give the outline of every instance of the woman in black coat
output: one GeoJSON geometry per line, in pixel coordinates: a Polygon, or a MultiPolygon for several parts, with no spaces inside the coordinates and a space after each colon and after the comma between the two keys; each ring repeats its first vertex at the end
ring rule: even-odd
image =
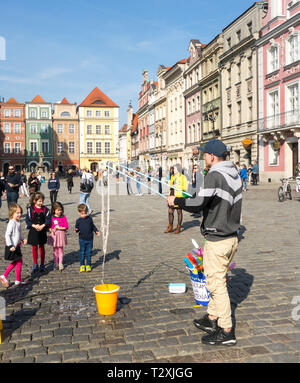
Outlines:
{"type": "Polygon", "coordinates": [[[74,186],[73,179],[73,173],[72,169],[69,169],[69,170],[66,177],[67,183],[67,187],[70,193],[71,194],[73,186],[74,186]]]}
{"type": "Polygon", "coordinates": [[[28,182],[29,192],[30,196],[36,192],[38,191],[39,185],[39,181],[37,177],[36,176],[35,172],[32,172],[29,177],[28,182]]]}

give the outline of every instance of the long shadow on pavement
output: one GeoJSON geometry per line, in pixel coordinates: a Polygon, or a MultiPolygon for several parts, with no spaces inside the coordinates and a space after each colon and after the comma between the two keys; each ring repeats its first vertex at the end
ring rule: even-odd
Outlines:
{"type": "Polygon", "coordinates": [[[254,279],[253,275],[247,273],[245,269],[241,268],[236,268],[231,271],[233,275],[229,276],[227,286],[231,304],[232,316],[233,327],[235,327],[236,322],[235,317],[235,311],[239,304],[246,299],[250,292],[254,279]]]}

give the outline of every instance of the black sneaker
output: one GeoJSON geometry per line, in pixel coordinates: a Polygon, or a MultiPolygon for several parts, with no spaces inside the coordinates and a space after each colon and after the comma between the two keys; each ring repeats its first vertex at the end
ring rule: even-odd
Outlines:
{"type": "Polygon", "coordinates": [[[46,271],[45,270],[45,266],[44,265],[40,265],[39,271],[42,272],[46,271]]]}
{"type": "Polygon", "coordinates": [[[211,335],[213,333],[218,329],[217,320],[212,320],[208,318],[208,314],[205,314],[202,318],[198,319],[195,319],[193,322],[195,326],[199,329],[204,331],[211,335]]]}
{"type": "Polygon", "coordinates": [[[236,339],[235,334],[233,329],[229,332],[225,332],[222,328],[218,327],[218,329],[213,333],[212,334],[203,336],[201,341],[205,344],[212,345],[219,345],[232,346],[236,344],[236,339]]]}

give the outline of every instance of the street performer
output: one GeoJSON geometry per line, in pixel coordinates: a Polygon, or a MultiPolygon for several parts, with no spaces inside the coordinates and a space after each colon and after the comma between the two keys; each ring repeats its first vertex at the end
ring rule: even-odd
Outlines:
{"type": "Polygon", "coordinates": [[[182,209],[194,213],[203,212],[203,218],[201,226],[201,232],[205,239],[203,262],[204,272],[206,278],[207,288],[210,292],[210,299],[207,309],[207,313],[202,318],[194,320],[194,325],[209,334],[202,337],[202,343],[213,345],[236,345],[235,329],[232,324],[230,301],[226,283],[226,277],[227,269],[237,249],[238,244],[237,231],[240,226],[242,199],[242,185],[240,177],[232,161],[226,161],[228,151],[226,145],[218,139],[212,139],[201,149],[204,153],[204,159],[208,172],[204,179],[204,187],[197,191],[197,196],[192,198],[181,198],[173,196],[168,197],[167,202],[169,206],[177,205],[182,209]],[[195,204],[195,200],[200,202],[195,204]]]}

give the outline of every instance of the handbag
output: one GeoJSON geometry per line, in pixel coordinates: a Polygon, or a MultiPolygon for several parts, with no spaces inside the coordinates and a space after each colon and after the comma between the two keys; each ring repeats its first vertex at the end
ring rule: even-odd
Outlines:
{"type": "Polygon", "coordinates": [[[18,245],[14,251],[10,251],[10,248],[13,246],[5,246],[5,250],[4,259],[10,261],[14,261],[22,257],[21,249],[18,245]]]}

